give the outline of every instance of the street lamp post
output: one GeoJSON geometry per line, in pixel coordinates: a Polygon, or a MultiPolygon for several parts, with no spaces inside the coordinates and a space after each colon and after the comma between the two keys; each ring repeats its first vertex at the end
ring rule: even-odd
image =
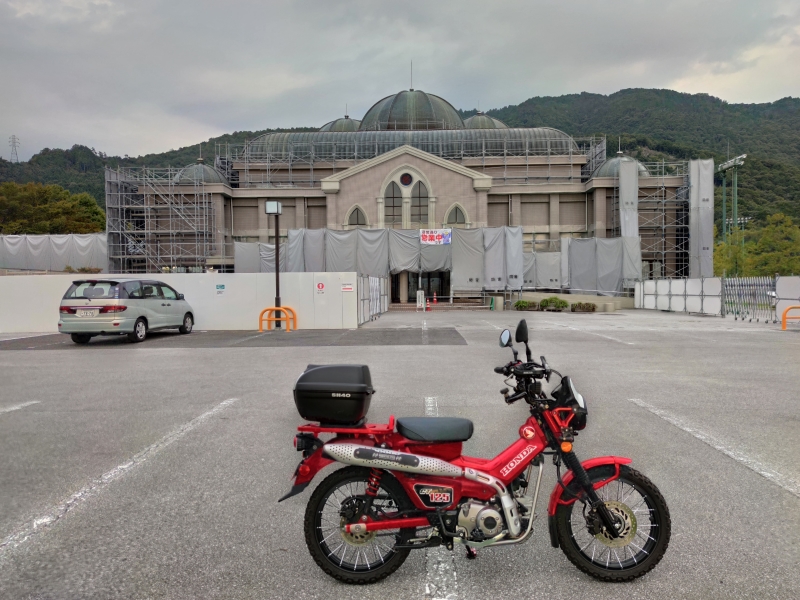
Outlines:
{"type": "MultiPolygon", "coordinates": [[[[279,245],[279,218],[282,211],[282,206],[280,202],[276,201],[266,201],[265,206],[266,215],[275,215],[275,242],[274,246],[275,258],[275,282],[276,288],[275,307],[281,307],[280,288],[280,280],[279,276],[280,270],[279,245]]],[[[276,329],[281,327],[281,321],[275,321],[276,329]]],[[[275,318],[280,318],[282,312],[276,311],[275,318]]]]}

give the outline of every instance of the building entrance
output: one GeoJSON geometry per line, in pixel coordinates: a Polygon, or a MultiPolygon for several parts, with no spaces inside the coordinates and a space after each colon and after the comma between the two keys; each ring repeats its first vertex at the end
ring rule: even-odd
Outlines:
{"type": "MultiPolygon", "coordinates": [[[[433,297],[434,291],[439,298],[449,297],[450,293],[450,271],[439,271],[437,272],[425,272],[421,273],[413,272],[408,272],[408,296],[409,302],[415,302],[417,289],[424,289],[426,297],[433,297]]],[[[392,296],[391,301],[394,303],[400,303],[400,288],[401,278],[399,273],[392,275],[392,296]]]]}

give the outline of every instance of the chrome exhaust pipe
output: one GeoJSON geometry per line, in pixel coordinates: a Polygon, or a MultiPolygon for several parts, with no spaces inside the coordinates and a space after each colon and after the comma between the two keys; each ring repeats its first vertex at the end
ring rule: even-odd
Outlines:
{"type": "Polygon", "coordinates": [[[323,450],[328,457],[344,464],[435,476],[459,477],[464,474],[463,469],[447,462],[436,458],[364,445],[341,443],[329,443],[324,445],[323,450]]]}

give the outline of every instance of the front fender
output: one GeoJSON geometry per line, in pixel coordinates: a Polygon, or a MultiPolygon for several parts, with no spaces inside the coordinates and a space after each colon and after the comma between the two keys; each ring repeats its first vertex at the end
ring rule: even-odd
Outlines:
{"type": "MultiPolygon", "coordinates": [[[[624,457],[612,456],[591,458],[581,463],[584,468],[587,472],[591,469],[603,466],[611,465],[615,466],[614,473],[608,477],[604,477],[593,484],[594,488],[598,489],[617,479],[619,475],[619,466],[632,463],[632,459],[624,457]]],[[[548,507],[548,516],[553,517],[559,504],[569,505],[577,500],[568,493],[558,482],[552,491],[548,507]],[[562,498],[565,494],[568,498],[562,498]]],[[[568,486],[574,477],[573,471],[568,471],[562,479],[564,486],[568,486]]]]}

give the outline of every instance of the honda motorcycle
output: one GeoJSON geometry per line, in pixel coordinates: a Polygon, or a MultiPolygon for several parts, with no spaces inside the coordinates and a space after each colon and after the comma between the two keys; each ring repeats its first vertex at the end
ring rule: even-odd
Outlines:
{"type": "Polygon", "coordinates": [[[581,463],[572,449],[576,434],[587,426],[587,404],[572,380],[551,368],[543,355],[538,363],[531,358],[526,321],[521,320],[514,339],[525,346],[526,362],[520,361],[507,329],[500,334],[500,346],[512,348],[514,360],[493,370],[504,376],[509,387],[500,391],[508,405],[524,399],[531,413],[519,429],[518,439],[496,457],[488,459],[462,455],[462,443],[473,435],[473,422],[463,418],[429,417],[390,418],[387,424],[366,423],[365,419],[374,390],[367,365],[310,365],[295,383],[295,402],[302,418],[315,423],[299,426],[294,445],[304,455],[294,474],[294,486],[279,502],[302,492],[321,469],[335,461],[349,466],[330,473],[314,491],[305,510],[305,541],[314,560],[327,574],[349,584],[378,582],[399,568],[411,550],[442,545],[451,550],[462,544],[471,559],[479,548],[506,547],[528,541],[533,531],[545,457],[549,456],[556,467],[557,483],[550,496],[547,509],[551,545],[562,550],[570,561],[583,572],[605,581],[632,580],[652,570],[662,558],[669,543],[671,523],[668,507],[657,486],[630,465],[632,459],[615,456],[596,457],[581,463]],[[548,396],[542,389],[555,373],[561,380],[548,396]],[[324,433],[334,436],[326,442],[319,438],[324,433]]]}

